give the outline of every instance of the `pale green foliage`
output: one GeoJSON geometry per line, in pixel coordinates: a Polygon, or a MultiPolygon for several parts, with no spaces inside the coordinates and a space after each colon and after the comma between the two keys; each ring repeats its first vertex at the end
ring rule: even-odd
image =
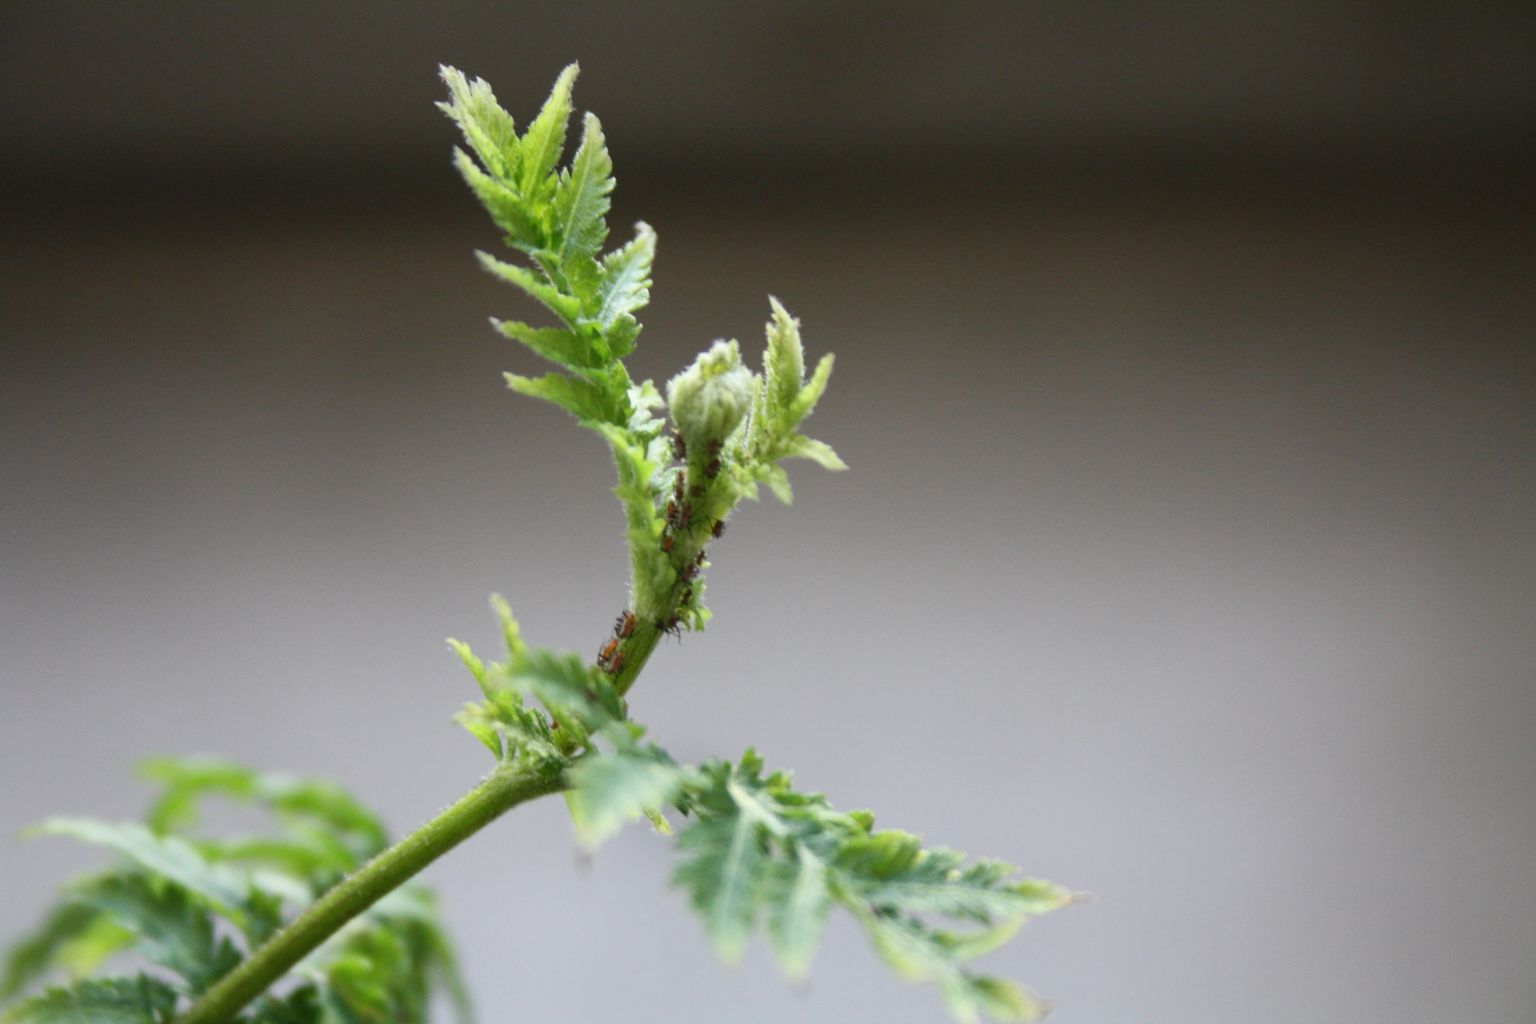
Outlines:
{"type": "Polygon", "coordinates": [[[971,1022],[984,1014],[1002,1020],[1034,1020],[1044,1008],[1021,988],[969,971],[966,962],[1000,945],[1029,917],[1067,906],[1073,894],[1047,882],[1014,879],[1016,869],[990,860],[966,864],[962,855],[948,850],[925,850],[916,836],[901,831],[874,831],[872,815],[834,811],[820,794],[797,792],[784,772],[764,775],[761,759],[751,750],[737,763],[709,762],[697,770],[677,770],[678,805],[695,819],[677,838],[684,860],[676,873],[723,959],[736,960],[759,923],[786,972],[798,978],[808,971],[831,907],[842,905],[864,926],[877,950],[905,979],[937,983],[956,1019],[971,1022]]]}
{"type": "MultiPolygon", "coordinates": [[[[0,1002],[22,995],[49,981],[65,982],[12,1006],[3,1019],[21,1022],[107,1022],[129,1024],[167,1021],[241,962],[248,951],[272,935],[287,918],[388,845],[379,820],[338,787],[318,780],[259,773],[215,758],[149,761],[144,773],[162,787],[144,823],[109,824],[87,819],[51,819],[31,831],[33,835],[65,836],[111,849],[121,860],[110,872],[74,882],[33,934],[11,948],[0,987],[0,1002]],[[271,813],[275,828],[252,836],[214,837],[195,832],[201,802],[211,796],[255,805],[271,813]],[[167,971],[171,980],[140,973],[105,979],[81,980],[120,953],[167,971]]],[[[415,885],[395,892],[296,967],[292,991],[282,1000],[263,998],[240,1019],[248,1024],[341,1024],[385,1020],[424,1020],[428,1002],[436,990],[450,994],[467,1020],[467,1008],[449,945],[437,922],[430,894],[415,885]]]]}
{"type": "Polygon", "coordinates": [[[505,762],[534,761],[539,769],[564,769],[573,826],[582,844],[593,848],[631,821],[645,816],[661,831],[670,831],[663,813],[669,806],[687,816],[677,842],[683,858],[674,878],[688,894],[723,959],[736,960],[760,925],[785,971],[795,978],[807,974],[831,909],[841,905],[864,927],[873,945],[901,977],[937,984],[956,1019],[1034,1020],[1044,1009],[1023,988],[970,971],[968,963],[1008,939],[1026,919],[1071,903],[1072,893],[1049,882],[1016,878],[1016,868],[996,861],[972,861],[947,849],[924,849],[917,836],[896,830],[875,831],[868,812],[836,812],[820,794],[796,792],[787,773],[764,774],[762,760],[751,750],[738,762],[711,761],[697,768],[680,765],[625,716],[624,704],[605,675],[571,654],[559,655],[524,646],[516,623],[498,601],[509,643],[506,662],[484,664],[461,644],[454,645],[487,696],[462,719],[505,762]]]}
{"type": "Polygon", "coordinates": [[[782,461],[803,457],[833,471],[847,468],[831,447],[799,431],[828,386],[834,359],[826,354],[808,376],[798,322],[773,298],[761,374],[744,366],[737,341],[718,341],[668,383],[666,404],[680,442],[668,440],[652,411],[663,405],[651,381],[633,384],[622,362],[639,330],[632,314],[647,302],[655,235],[642,224],[627,246],[600,258],[613,180],[600,126],[590,114],[571,166],[557,172],[575,66],[563,73],[540,114],[521,139],[485,84],[444,69],[452,101],[444,105],[481,161],[458,154],[459,169],[514,247],[532,258],[533,268],[518,267],[480,253],[482,265],[537,300],[561,321],[557,328],[497,321],[499,330],[565,371],[536,378],[506,375],[513,390],[557,404],[604,437],[614,455],[630,553],[632,622],[622,617],[593,667],[577,656],[526,649],[503,603],[497,606],[510,640],[506,661],[488,664],[453,642],[485,696],[459,718],[501,761],[564,770],[577,838],[590,847],[641,816],[664,828],[663,809],[676,806],[693,818],[678,838],[685,858],[677,874],[722,956],[734,960],[760,923],[787,973],[806,973],[832,906],[843,905],[864,926],[875,946],[902,977],[937,983],[957,1019],[1033,1020],[1042,1008],[1020,988],[970,972],[965,962],[999,944],[1029,916],[1063,906],[1070,894],[1047,883],[1012,880],[1013,869],[993,862],[966,863],[951,850],[924,851],[914,835],[873,831],[870,815],[837,813],[819,795],[796,793],[783,773],[764,776],[756,754],[695,769],[679,765],[627,718],[622,696],[664,628],[702,628],[704,549],[739,503],[765,485],[786,504],[793,497],[782,461]]]}
{"type": "MultiPolygon", "coordinates": [[[[509,263],[481,251],[481,266],[533,298],[560,321],[555,327],[494,319],[495,328],[560,369],[540,377],[505,374],[511,389],[561,407],[607,440],[615,460],[631,558],[631,608],[641,615],[642,627],[622,653],[636,668],[661,628],[702,628],[709,614],[702,604],[703,583],[686,577],[714,527],[763,482],[785,502],[792,496],[781,459],[806,456],[831,469],[847,468],[828,446],[795,433],[828,383],[832,358],[825,357],[808,383],[797,325],[774,299],[764,374],[754,375],[742,364],[736,342],[720,342],[667,386],[672,418],[693,450],[688,466],[672,469],[673,453],[652,410],[662,405],[654,384],[633,382],[622,360],[633,352],[640,327],[633,315],[648,302],[656,234],[640,223],[632,241],[603,255],[614,175],[601,126],[595,115],[585,115],[581,140],[568,166],[562,166],[576,65],[561,74],[544,106],[522,135],[485,82],[443,67],[450,98],[439,105],[462,130],[468,150],[455,150],[456,167],[504,234],[506,244],[528,257],[531,267],[509,263]],[[664,514],[679,472],[687,478],[690,515],[687,525],[671,525],[664,514]]],[[[632,674],[617,673],[621,693],[632,674]]]]}

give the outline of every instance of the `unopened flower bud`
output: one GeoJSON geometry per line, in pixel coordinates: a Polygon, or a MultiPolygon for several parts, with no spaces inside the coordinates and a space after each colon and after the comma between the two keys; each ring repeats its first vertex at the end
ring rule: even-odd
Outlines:
{"type": "Polygon", "coordinates": [[[742,363],[737,342],[720,340],[699,356],[690,367],[672,379],[667,386],[668,404],[672,418],[688,445],[701,452],[709,442],[723,440],[739,425],[749,408],[753,397],[755,377],[742,363]]]}

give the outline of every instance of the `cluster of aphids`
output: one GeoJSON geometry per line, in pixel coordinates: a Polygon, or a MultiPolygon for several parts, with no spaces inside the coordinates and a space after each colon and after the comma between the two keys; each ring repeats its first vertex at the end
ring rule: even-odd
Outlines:
{"type": "Polygon", "coordinates": [[[621,671],[624,661],[623,653],[619,649],[621,641],[630,637],[634,632],[637,620],[634,614],[627,609],[616,619],[613,634],[601,647],[597,659],[597,664],[603,671],[616,675],[621,671]]]}
{"type": "MultiPolygon", "coordinates": [[[[702,485],[688,486],[686,468],[680,468],[674,480],[673,493],[665,508],[665,526],[661,544],[662,551],[671,555],[678,534],[687,531],[693,523],[693,511],[692,498],[703,496],[705,489],[702,485]]],[[[696,554],[679,572],[679,578],[684,587],[679,597],[678,606],[685,607],[691,603],[694,593],[691,584],[701,569],[706,557],[704,550],[700,549],[696,554]]],[[[710,441],[707,448],[710,458],[703,471],[707,479],[714,479],[721,469],[720,440],[710,441]]],[[[681,619],[675,612],[666,620],[657,624],[662,632],[681,638],[681,619]]],[[[673,434],[672,443],[676,460],[687,465],[687,446],[681,434],[673,434]]],[[[717,539],[724,535],[725,525],[722,520],[711,523],[710,535],[717,539]]]]}
{"type": "MultiPolygon", "coordinates": [[[[688,530],[693,520],[693,507],[691,499],[703,496],[704,486],[696,484],[690,489],[687,482],[687,469],[681,468],[675,477],[673,496],[668,500],[665,510],[665,527],[661,544],[663,552],[670,554],[674,547],[676,534],[688,530]]],[[[721,469],[721,441],[711,440],[707,448],[710,458],[703,471],[706,478],[713,480],[721,469]]],[[[681,434],[674,434],[671,439],[676,459],[686,465],[687,457],[687,446],[681,434]]],[[[721,520],[711,525],[711,535],[717,538],[723,535],[725,526],[721,520]]],[[[685,576],[685,581],[691,577],[685,576]]]]}

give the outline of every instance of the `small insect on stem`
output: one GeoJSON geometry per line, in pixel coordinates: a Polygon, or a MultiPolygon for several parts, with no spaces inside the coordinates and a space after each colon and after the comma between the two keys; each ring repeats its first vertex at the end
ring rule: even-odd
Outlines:
{"type": "Polygon", "coordinates": [[[601,647],[597,659],[597,664],[601,667],[607,668],[615,657],[621,657],[618,653],[619,640],[616,636],[607,640],[605,644],[601,647]]]}
{"type": "Polygon", "coordinates": [[[672,440],[672,444],[676,460],[680,462],[686,462],[687,456],[687,450],[685,441],[683,437],[680,433],[674,433],[672,440]]]}
{"type": "Polygon", "coordinates": [[[661,548],[664,553],[670,553],[674,545],[674,537],[669,533],[662,538],[661,548]]]}
{"type": "Polygon", "coordinates": [[[718,474],[721,468],[721,460],[716,456],[707,464],[704,471],[707,478],[714,479],[718,474]]]}
{"type": "Polygon", "coordinates": [[[690,587],[686,587],[683,591],[679,600],[679,604],[685,606],[691,603],[693,596],[693,589],[690,587]]]}
{"type": "Polygon", "coordinates": [[[618,638],[624,639],[632,636],[636,625],[636,618],[632,612],[625,610],[617,619],[615,625],[615,633],[618,638]]]}
{"type": "Polygon", "coordinates": [[[621,652],[614,655],[605,667],[609,674],[616,675],[621,672],[624,662],[624,654],[621,652]]]}
{"type": "Polygon", "coordinates": [[[667,503],[665,514],[665,520],[668,526],[673,528],[677,527],[679,507],[677,501],[673,500],[667,503]]]}
{"type": "Polygon", "coordinates": [[[687,487],[686,482],[686,472],[680,470],[675,478],[674,491],[674,497],[676,502],[681,503],[685,496],[687,487]]]}

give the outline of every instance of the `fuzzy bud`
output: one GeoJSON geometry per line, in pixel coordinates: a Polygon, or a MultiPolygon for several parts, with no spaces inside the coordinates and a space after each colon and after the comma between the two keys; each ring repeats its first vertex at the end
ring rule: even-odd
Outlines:
{"type": "Polygon", "coordinates": [[[720,340],[698,357],[690,367],[672,379],[667,386],[668,404],[672,418],[688,445],[702,451],[709,442],[723,440],[739,425],[749,409],[755,389],[755,377],[742,363],[737,342],[720,340]]]}

